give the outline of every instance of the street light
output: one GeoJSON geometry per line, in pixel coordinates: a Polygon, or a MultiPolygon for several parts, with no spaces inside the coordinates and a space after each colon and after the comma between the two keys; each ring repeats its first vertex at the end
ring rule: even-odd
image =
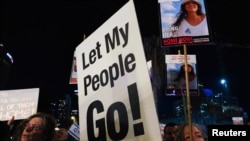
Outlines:
{"type": "Polygon", "coordinates": [[[227,83],[225,79],[221,79],[220,83],[221,81],[221,83],[225,88],[226,90],[227,86],[227,83]]]}
{"type": "Polygon", "coordinates": [[[223,86],[225,93],[225,94],[229,95],[228,90],[226,78],[225,80],[224,78],[220,80],[220,82],[223,86]]]}
{"type": "Polygon", "coordinates": [[[76,120],[75,116],[71,116],[71,120],[73,121],[74,124],[76,121],[76,120]]]}

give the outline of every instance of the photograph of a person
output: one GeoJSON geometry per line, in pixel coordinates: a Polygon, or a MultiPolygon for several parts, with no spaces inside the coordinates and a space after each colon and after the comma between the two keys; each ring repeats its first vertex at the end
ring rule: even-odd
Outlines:
{"type": "Polygon", "coordinates": [[[77,63],[75,53],[74,54],[72,64],[72,66],[70,78],[70,84],[77,84],[77,63]]]}
{"type": "Polygon", "coordinates": [[[163,39],[176,37],[182,37],[187,36],[194,37],[205,36],[209,36],[209,31],[205,5],[203,0],[169,0],[160,3],[161,26],[162,28],[162,37],[163,39]]]}
{"type": "Polygon", "coordinates": [[[198,80],[196,66],[196,56],[194,55],[188,55],[187,58],[188,58],[187,63],[187,69],[185,69],[184,56],[182,55],[165,55],[166,67],[166,92],[165,94],[169,96],[179,96],[186,93],[186,74],[185,76],[186,71],[184,70],[187,70],[188,86],[190,94],[191,95],[197,95],[198,93],[198,80]]]}
{"type": "Polygon", "coordinates": [[[206,14],[202,12],[202,6],[199,0],[183,0],[180,7],[180,11],[177,14],[177,18],[174,23],[173,23],[171,28],[176,30],[172,30],[173,34],[172,33],[172,37],[189,36],[202,36],[207,35],[209,34],[208,29],[206,14]]]}
{"type": "MultiPolygon", "coordinates": [[[[180,89],[185,89],[186,87],[185,71],[185,64],[182,64],[179,69],[179,72],[177,76],[174,80],[175,84],[175,88],[180,89]]],[[[188,83],[189,89],[197,89],[197,79],[196,74],[194,68],[191,64],[187,64],[187,71],[188,83]]]]}

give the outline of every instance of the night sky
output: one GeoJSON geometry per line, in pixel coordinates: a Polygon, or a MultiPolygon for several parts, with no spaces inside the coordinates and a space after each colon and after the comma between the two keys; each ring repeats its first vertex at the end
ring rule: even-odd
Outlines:
{"type": "MultiPolygon", "coordinates": [[[[32,1],[26,0],[22,1],[14,0],[1,0],[1,41],[12,55],[14,59],[14,63],[11,67],[6,88],[7,90],[11,89],[40,88],[39,106],[40,110],[45,110],[47,99],[64,98],[66,94],[70,94],[76,87],[76,85],[69,85],[69,80],[74,50],[83,40],[83,35],[89,36],[93,32],[128,1],[126,0],[62,0],[50,2],[45,0],[41,0],[32,1]]],[[[244,109],[250,113],[250,95],[249,91],[250,77],[249,70],[250,54],[250,46],[248,33],[250,28],[247,20],[249,12],[244,7],[247,2],[238,2],[230,0],[210,1],[207,1],[208,18],[211,28],[214,45],[194,47],[188,47],[188,53],[197,55],[198,74],[199,80],[206,87],[220,92],[221,86],[218,81],[223,77],[227,78],[231,94],[238,97],[239,103],[244,109]]],[[[159,20],[157,0],[134,0],[140,28],[142,35],[148,37],[155,35],[159,37],[159,20]]]]}

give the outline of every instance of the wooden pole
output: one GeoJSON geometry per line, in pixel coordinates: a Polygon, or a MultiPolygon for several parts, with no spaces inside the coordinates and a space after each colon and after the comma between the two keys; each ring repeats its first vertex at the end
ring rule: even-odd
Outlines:
{"type": "MultiPolygon", "coordinates": [[[[182,92],[182,99],[183,105],[183,109],[185,121],[186,124],[188,122],[187,118],[187,114],[186,101],[185,96],[182,92]]],[[[179,49],[178,51],[178,55],[181,55],[181,53],[179,49]]]]}
{"type": "Polygon", "coordinates": [[[185,101],[187,101],[186,105],[187,103],[186,107],[187,105],[188,122],[190,130],[190,140],[192,141],[192,126],[191,111],[190,99],[189,86],[188,74],[187,67],[187,48],[185,43],[184,46],[184,57],[185,69],[185,73],[186,89],[186,96],[187,100],[185,101]]]}

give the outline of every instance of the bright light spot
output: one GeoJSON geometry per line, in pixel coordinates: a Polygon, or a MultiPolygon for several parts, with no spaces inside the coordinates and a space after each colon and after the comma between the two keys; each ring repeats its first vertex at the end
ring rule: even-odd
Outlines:
{"type": "Polygon", "coordinates": [[[223,78],[221,81],[221,84],[225,84],[226,82],[225,78],[224,80],[223,78]]]}
{"type": "Polygon", "coordinates": [[[75,120],[75,117],[73,116],[70,117],[72,118],[70,119],[75,120]]]}
{"type": "Polygon", "coordinates": [[[14,63],[14,60],[10,53],[7,52],[6,54],[9,58],[10,59],[12,64],[14,63]]]}

